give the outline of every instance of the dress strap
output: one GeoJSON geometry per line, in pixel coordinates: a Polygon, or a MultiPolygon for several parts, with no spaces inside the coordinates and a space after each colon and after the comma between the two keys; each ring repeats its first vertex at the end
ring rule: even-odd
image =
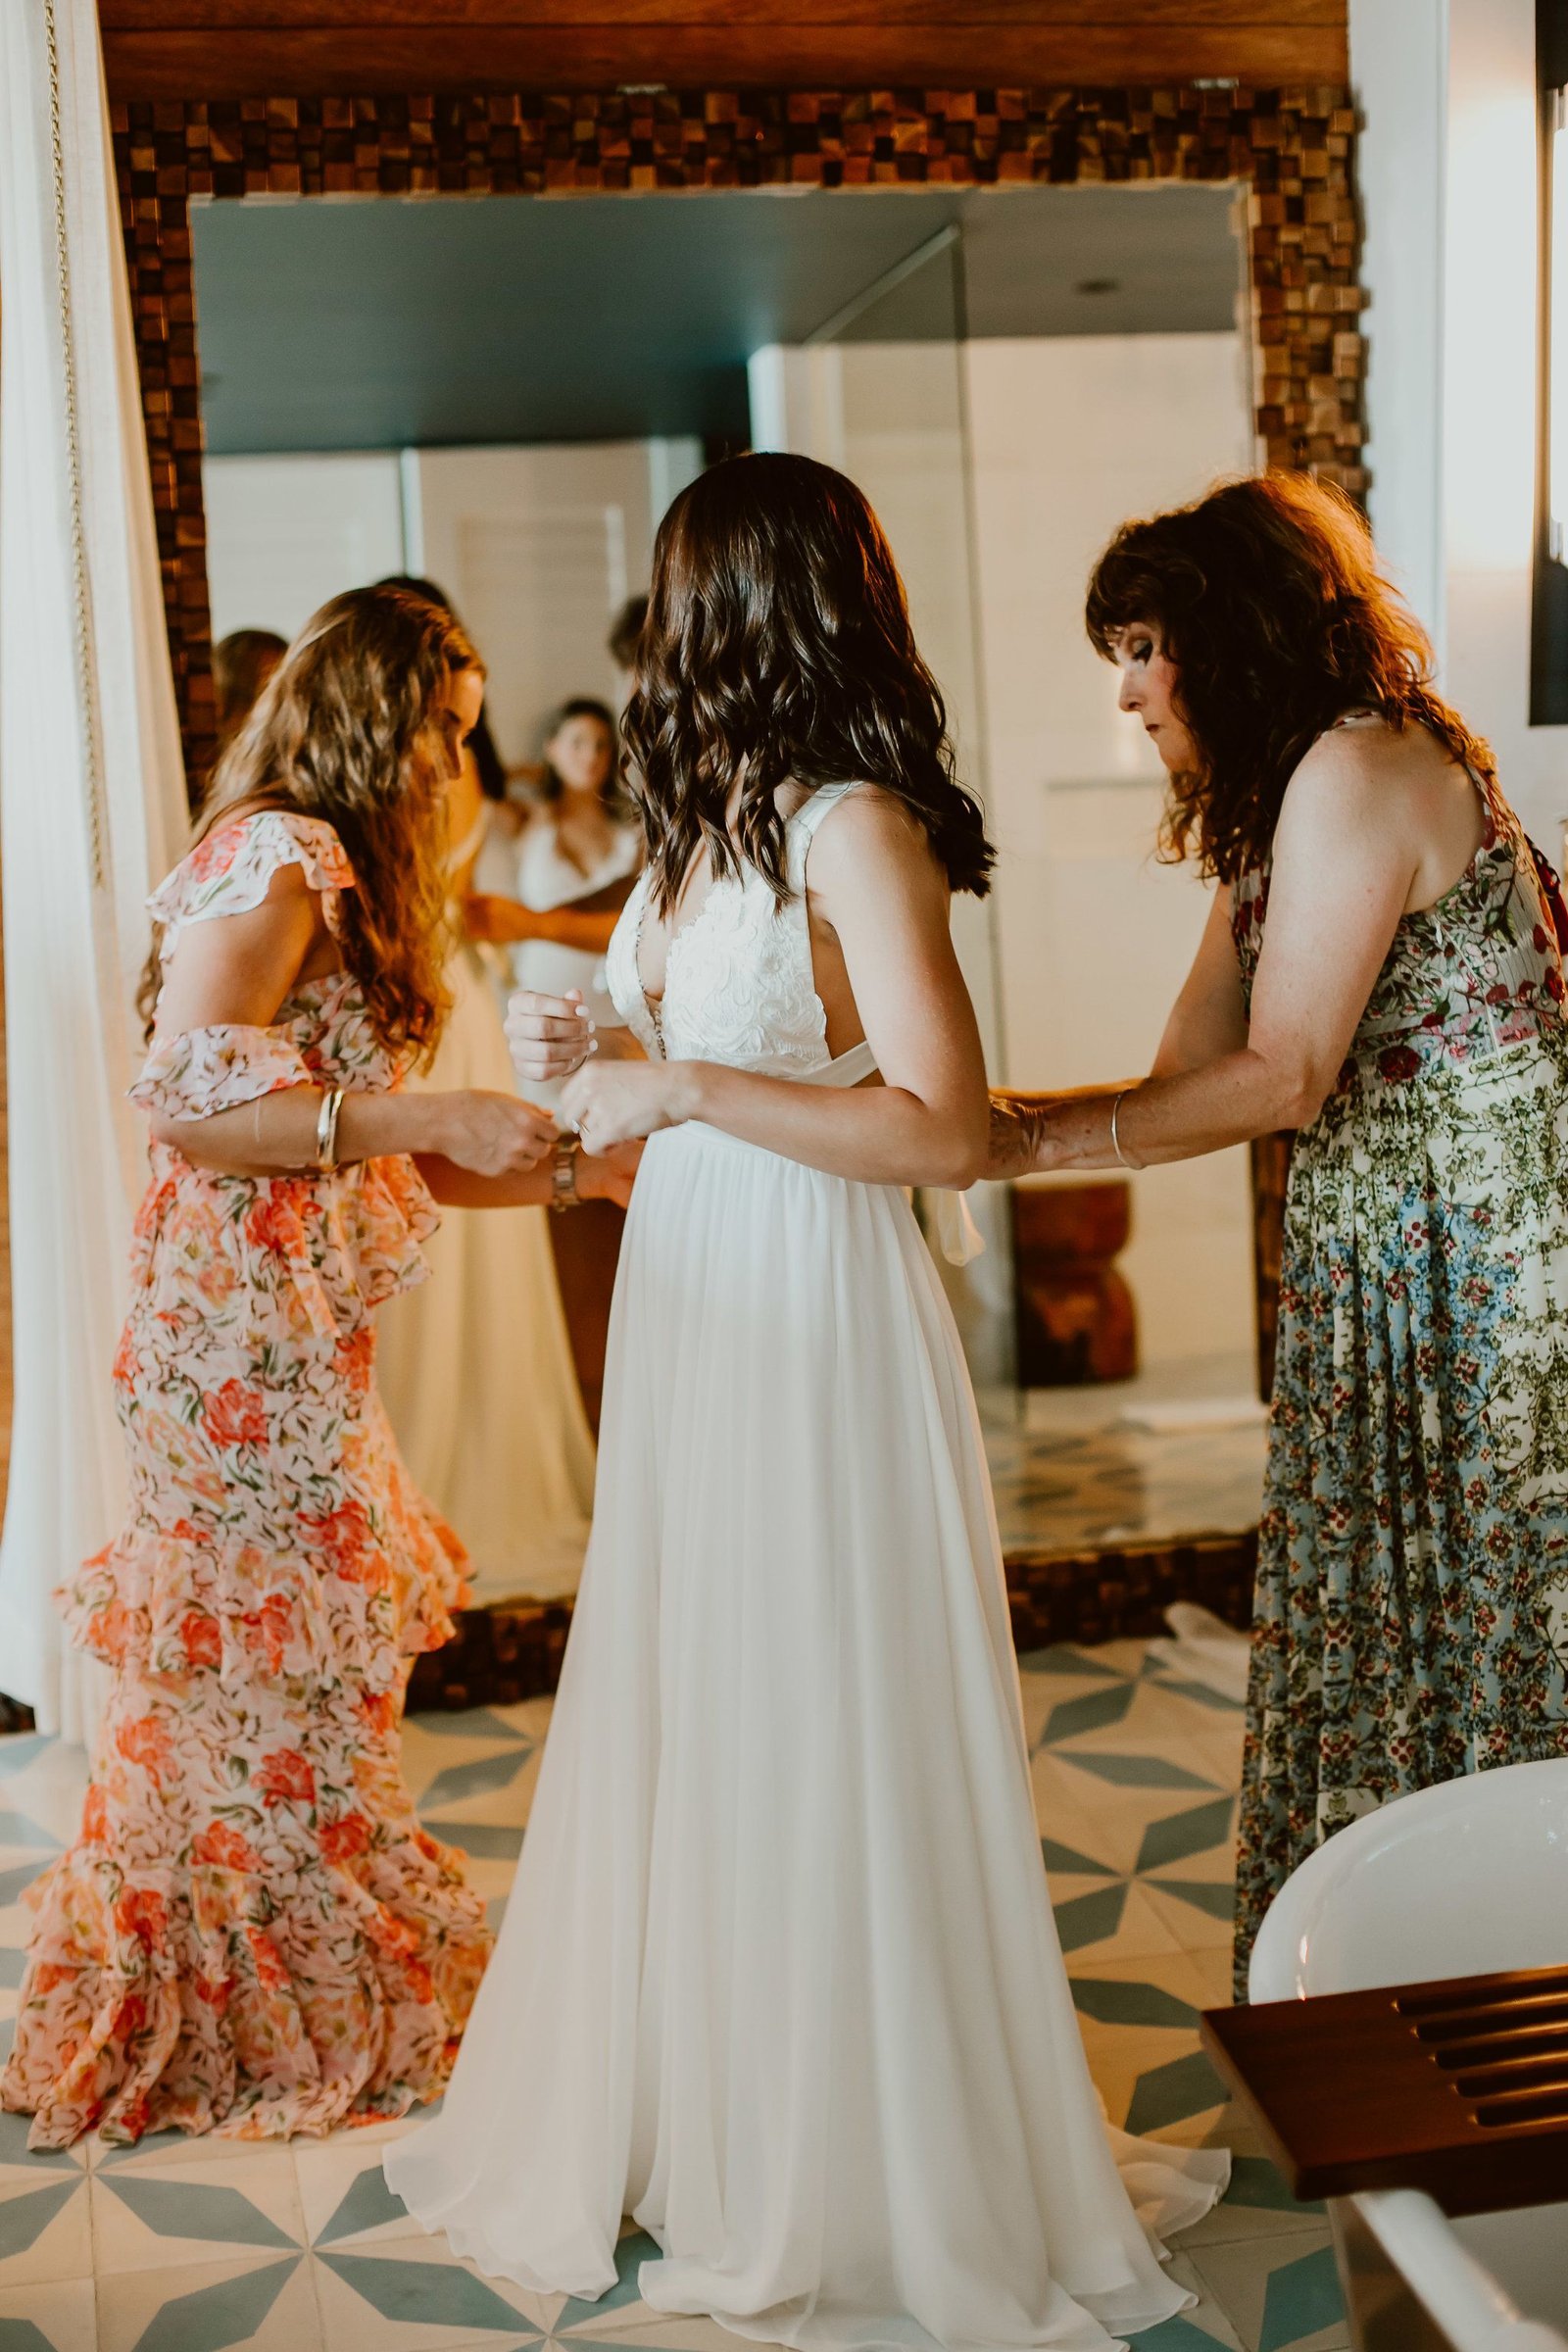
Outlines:
{"type": "Polygon", "coordinates": [[[878,1071],[876,1056],[868,1041],[862,1041],[822,1066],[803,1074],[803,1083],[845,1089],[855,1087],[878,1071]]]}
{"type": "Polygon", "coordinates": [[[843,800],[862,787],[859,780],[818,787],[786,822],[786,872],[790,888],[798,901],[804,901],[807,865],[811,842],[821,822],[843,800]]]}
{"type": "Polygon", "coordinates": [[[844,799],[863,787],[862,780],[853,779],[841,783],[817,787],[787,821],[792,832],[798,830],[806,840],[809,840],[826,814],[844,799]]]}

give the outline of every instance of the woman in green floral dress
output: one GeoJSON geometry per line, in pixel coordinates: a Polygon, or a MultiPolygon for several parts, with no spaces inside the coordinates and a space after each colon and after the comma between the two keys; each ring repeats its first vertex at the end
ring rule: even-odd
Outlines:
{"type": "Polygon", "coordinates": [[[1189,509],[1123,527],[1096,568],[1087,608],[1091,639],[1121,669],[1121,707],[1142,716],[1171,776],[1166,849],[1219,881],[1204,937],[1147,1081],[1066,1099],[998,1102],[994,1172],[1140,1165],[1191,1156],[1288,1126],[1297,1130],[1288,1201],[1241,1811],[1236,1954],[1239,1998],[1255,1930],[1279,1886],[1327,1835],[1393,1797],[1476,1769],[1568,1753],[1568,1055],[1562,960],[1568,926],[1556,881],[1499,789],[1488,750],[1431,688],[1427,642],[1381,576],[1361,520],[1346,500],[1298,476],[1228,483],[1189,509]]]}

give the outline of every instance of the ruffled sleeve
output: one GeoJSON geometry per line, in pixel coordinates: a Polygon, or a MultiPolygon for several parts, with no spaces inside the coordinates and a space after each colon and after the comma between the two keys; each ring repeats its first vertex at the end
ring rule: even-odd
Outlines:
{"type": "Polygon", "coordinates": [[[311,1070],[286,1030],[242,1025],[219,1025],[181,1033],[156,1043],[128,1098],[140,1107],[176,1119],[199,1119],[282,1090],[319,1085],[319,1078],[311,1070]]]}
{"type": "MultiPolygon", "coordinates": [[[[147,902],[151,915],[163,928],[162,956],[167,963],[181,931],[190,923],[244,913],[262,905],[278,870],[298,864],[309,888],[322,894],[324,915],[332,927],[338,895],[355,887],[353,868],[331,824],[288,810],[262,809],[207,835],[147,902]]],[[[230,1024],[200,1028],[157,1041],[129,1098],[141,1107],[177,1119],[199,1119],[282,1090],[320,1083],[286,1029],[230,1024]]]]}
{"type": "Polygon", "coordinates": [[[164,931],[163,954],[167,961],[180,930],[191,922],[244,913],[264,903],[275,873],[288,864],[300,865],[309,888],[322,894],[328,927],[333,924],[337,895],[356,886],[352,867],[333,827],[324,820],[282,809],[261,809],[206,836],[148,900],[148,910],[164,931]]]}

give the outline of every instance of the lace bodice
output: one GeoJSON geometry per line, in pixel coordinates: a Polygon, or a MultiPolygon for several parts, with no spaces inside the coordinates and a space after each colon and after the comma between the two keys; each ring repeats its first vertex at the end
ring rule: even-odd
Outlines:
{"type": "Polygon", "coordinates": [[[768,1075],[855,1082],[876,1067],[867,1046],[835,1058],[827,1051],[825,1010],[814,986],[806,896],[806,870],[810,841],[823,818],[857,786],[849,783],[818,789],[785,824],[786,874],[793,896],[781,906],[760,874],[744,862],[739,873],[713,881],[698,911],[678,927],[668,946],[663,996],[656,1008],[646,999],[639,974],[638,948],[647,913],[649,879],[646,870],[637,881],[611,941],[606,966],[609,989],[618,1011],[651,1058],[703,1059],[768,1075]]]}

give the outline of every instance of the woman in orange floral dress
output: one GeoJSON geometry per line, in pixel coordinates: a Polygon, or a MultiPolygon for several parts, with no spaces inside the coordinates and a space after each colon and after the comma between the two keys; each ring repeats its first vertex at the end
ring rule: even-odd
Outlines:
{"type": "Polygon", "coordinates": [[[374,1305],[419,1279],[438,1200],[501,1207],[581,1191],[625,1198],[626,1162],[564,1160],[549,1119],[512,1096],[399,1092],[402,1071],[434,1046],[444,1011],[445,785],[483,690],[477,658],[451,617],[397,590],[339,597],[309,623],[222,760],[199,843],[154,897],[162,982],[150,1056],[133,1096],[152,1115],[152,1181],[136,1224],[132,1303],[114,1371],[131,1484],[125,1527],[61,1594],[75,1639],[115,1669],[78,1839],[31,1890],[37,1916],[0,2104],[34,2115],[30,2145],[60,2147],[94,2127],[119,2142],[164,2127],[268,2138],[398,2115],[440,2090],[489,1951],[483,1904],[465,1885],[460,1860],[421,1832],[401,1770],[398,1725],[411,1656],[447,1639],[465,1576],[462,1546],[418,1496],[400,1461],[374,1386],[374,1305]]]}

